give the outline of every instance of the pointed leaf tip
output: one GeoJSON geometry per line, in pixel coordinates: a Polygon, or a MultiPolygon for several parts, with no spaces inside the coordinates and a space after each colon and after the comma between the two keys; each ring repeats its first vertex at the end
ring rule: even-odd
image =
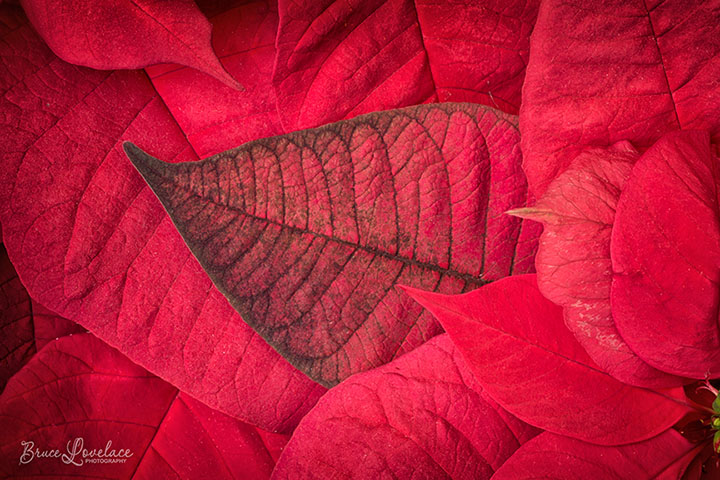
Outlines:
{"type": "Polygon", "coordinates": [[[152,174],[157,175],[159,172],[157,167],[166,163],[148,154],[132,142],[127,141],[123,143],[123,149],[128,158],[138,171],[152,188],[154,189],[154,183],[152,178],[150,178],[152,174]]]}
{"type": "Polygon", "coordinates": [[[420,332],[439,332],[440,328],[430,313],[408,301],[393,287],[402,282],[422,289],[456,293],[531,266],[513,266],[514,258],[531,258],[532,252],[514,254],[533,234],[524,230],[519,220],[504,216],[484,225],[486,191],[492,190],[488,216],[527,203],[516,145],[520,140],[511,118],[491,109],[469,104],[440,104],[371,114],[314,129],[256,141],[196,162],[168,163],[152,158],[130,144],[125,151],[161,201],[185,242],[218,288],[251,326],[299,369],[323,385],[332,386],[352,374],[384,364],[407,345],[420,340],[420,332]],[[510,164],[510,181],[494,191],[477,168],[477,145],[485,145],[483,167],[504,176],[510,164]],[[405,148],[409,140],[433,147],[423,154],[405,148]],[[468,227],[454,226],[450,218],[455,213],[470,218],[468,227]],[[507,134],[496,140],[494,135],[478,143],[499,128],[507,134]],[[485,232],[494,239],[490,245],[476,232],[485,232]],[[425,192],[417,204],[414,191],[425,192]],[[383,347],[368,349],[369,344],[383,347]]]}
{"type": "Polygon", "coordinates": [[[488,394],[504,408],[523,421],[548,431],[599,445],[620,445],[646,440],[668,429],[687,412],[687,408],[668,393],[629,386],[617,380],[597,367],[564,324],[562,309],[543,297],[537,286],[535,275],[516,275],[502,279],[461,295],[443,295],[415,290],[407,292],[433,313],[467,361],[477,380],[488,394]]]}
{"type": "Polygon", "coordinates": [[[129,141],[125,141],[122,145],[124,151],[130,160],[133,161],[134,157],[139,154],[144,153],[138,146],[133,143],[129,141]]]}
{"type": "Polygon", "coordinates": [[[541,218],[551,212],[544,211],[533,207],[522,207],[524,208],[519,208],[508,210],[504,213],[507,215],[530,220],[541,222],[541,218]]]}

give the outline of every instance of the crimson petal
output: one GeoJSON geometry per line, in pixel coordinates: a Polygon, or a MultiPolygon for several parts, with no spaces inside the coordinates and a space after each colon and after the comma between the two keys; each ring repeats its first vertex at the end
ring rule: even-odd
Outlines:
{"type": "Polygon", "coordinates": [[[675,374],[699,379],[720,376],[720,329],[718,325],[718,307],[720,296],[720,204],[718,196],[720,173],[718,158],[712,153],[708,133],[687,131],[668,134],[647,151],[636,164],[618,203],[616,219],[612,234],[611,254],[614,273],[611,295],[613,315],[620,333],[631,348],[646,361],[657,368],[675,374]]]}
{"type": "Polygon", "coordinates": [[[565,169],[580,150],[587,146],[605,146],[627,139],[642,151],[670,130],[682,128],[709,129],[716,140],[720,138],[720,86],[716,80],[720,75],[720,0],[668,0],[664,1],[620,0],[589,2],[582,0],[549,0],[542,3],[531,41],[531,54],[527,69],[520,118],[524,164],[531,190],[537,197],[543,193],[552,179],[565,169]]]}
{"type": "Polygon", "coordinates": [[[410,295],[434,313],[467,360],[479,383],[499,404],[522,420],[545,430],[601,445],[620,445],[644,440],[660,433],[674,425],[690,409],[676,398],[682,398],[682,390],[663,392],[635,387],[622,383],[599,368],[591,359],[563,323],[561,309],[543,297],[537,288],[535,275],[522,275],[503,279],[463,295],[449,296],[406,288],[410,295]]]}
{"type": "Polygon", "coordinates": [[[462,357],[446,335],[441,335],[397,360],[376,369],[353,376],[328,392],[298,426],[273,474],[273,479],[315,479],[338,478],[356,479],[385,478],[451,478],[457,480],[487,480],[519,446],[537,434],[537,430],[513,417],[491,400],[474,379],[462,357]]]}
{"type": "Polygon", "coordinates": [[[212,50],[211,41],[211,25],[192,0],[176,0],[171,3],[145,0],[22,0],[22,5],[32,24],[57,56],[70,63],[105,70],[142,68],[148,65],[169,62],[182,64],[198,69],[235,88],[243,88],[225,71],[212,50]]]}

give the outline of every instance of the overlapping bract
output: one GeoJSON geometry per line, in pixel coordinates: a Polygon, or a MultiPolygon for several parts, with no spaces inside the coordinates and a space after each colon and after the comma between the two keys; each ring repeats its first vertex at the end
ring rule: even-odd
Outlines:
{"type": "Polygon", "coordinates": [[[4,5],[1,10],[9,26],[3,37],[1,108],[0,130],[5,141],[0,146],[3,164],[0,174],[0,220],[9,256],[31,296],[53,311],[85,327],[141,365],[212,406],[270,430],[291,430],[324,390],[288,364],[247,326],[210,282],[147,187],[122,152],[120,142],[130,138],[153,146],[167,158],[190,160],[198,157],[144,73],[133,71],[100,72],[68,64],[54,56],[20,18],[11,23],[13,8],[4,5]]]}
{"type": "Polygon", "coordinates": [[[619,381],[595,365],[563,323],[561,309],[543,297],[537,288],[535,274],[507,278],[462,295],[452,296],[407,289],[408,293],[436,315],[465,359],[481,387],[504,408],[521,419],[546,431],[517,450],[492,478],[499,479],[548,478],[566,479],[678,478],[696,457],[704,454],[705,445],[695,446],[671,427],[695,408],[686,398],[683,389],[655,390],[632,386],[619,381]]]}
{"type": "Polygon", "coordinates": [[[679,401],[680,391],[657,392],[624,384],[599,368],[590,358],[563,323],[562,310],[539,294],[534,274],[506,278],[460,296],[452,296],[407,289],[410,295],[433,312],[465,357],[480,384],[499,404],[523,420],[545,430],[602,445],[620,445],[645,440],[669,428],[688,412],[688,408],[679,401]]]}
{"type": "Polygon", "coordinates": [[[280,18],[277,40],[278,48],[273,80],[283,124],[288,131],[312,127],[369,112],[428,102],[474,102],[494,107],[510,113],[517,113],[528,54],[530,36],[540,2],[536,0],[490,1],[476,2],[467,0],[440,3],[423,0],[365,0],[300,2],[281,0],[279,4],[280,18]]]}
{"type": "Polygon", "coordinates": [[[682,128],[708,130],[716,141],[720,132],[720,89],[716,80],[720,71],[720,3],[715,0],[672,1],[618,0],[588,3],[582,0],[547,0],[542,3],[531,41],[531,52],[524,85],[520,121],[523,137],[524,165],[531,191],[538,196],[544,193],[550,181],[565,169],[579,152],[588,146],[608,146],[620,141],[629,141],[642,152],[666,132],[682,128]]]}
{"type": "Polygon", "coordinates": [[[408,354],[374,370],[353,376],[331,390],[303,420],[294,434],[273,475],[274,479],[312,479],[335,478],[359,479],[376,478],[420,478],[489,479],[493,474],[517,448],[538,433],[536,429],[520,421],[497,405],[478,384],[460,353],[446,335],[440,335],[408,354]]]}
{"type": "Polygon", "coordinates": [[[21,3],[32,24],[55,54],[69,63],[105,70],[142,68],[154,64],[171,62],[189,66],[205,72],[233,88],[242,88],[238,82],[226,72],[213,51],[211,43],[211,25],[195,3],[189,0],[175,0],[170,9],[164,2],[155,0],[23,0],[21,3]]]}
{"type": "MultiPolygon", "coordinates": [[[[166,65],[149,68],[152,85],[141,74],[96,72],[59,62],[28,28],[18,10],[3,4],[0,31],[2,118],[0,216],[11,257],[32,295],[88,327],[143,365],[214,406],[269,428],[291,430],[323,391],[296,372],[245,326],[211,285],[153,199],[124,161],[117,140],[134,140],[166,159],[194,160],[249,141],[372,111],[440,100],[471,100],[514,113],[520,106],[525,168],[539,202],[514,213],[544,222],[546,228],[537,264],[541,291],[564,309],[564,321],[579,344],[565,331],[557,309],[528,289],[492,323],[492,345],[466,333],[465,347],[482,353],[478,377],[503,405],[536,424],[570,436],[545,433],[521,447],[497,474],[498,479],[545,475],[561,478],[678,477],[682,472],[699,477],[705,462],[713,462],[708,445],[692,447],[667,428],[684,401],[677,392],[654,390],[718,374],[718,240],[717,157],[712,142],[718,141],[718,2],[542,2],[528,57],[528,41],[540,2],[431,3],[395,1],[375,2],[243,3],[214,18],[214,47],[225,68],[249,89],[242,93],[188,68],[166,65]],[[499,361],[511,378],[549,390],[536,412],[526,407],[486,364],[498,365],[496,348],[524,339],[537,342],[528,362],[499,361]],[[581,383],[587,376],[617,396],[601,403],[581,383]],[[496,332],[515,327],[524,318],[512,341],[496,332]],[[558,349],[576,361],[568,369],[558,357],[558,349]],[[520,89],[527,59],[531,59],[521,101],[520,89]],[[615,445],[610,447],[584,443],[572,437],[615,445]],[[664,136],[679,128],[704,130],[664,136]]],[[[99,68],[127,67],[169,59],[202,69],[234,86],[210,48],[209,25],[189,1],[154,15],[173,35],[173,19],[189,20],[194,35],[188,47],[156,40],[159,32],[107,16],[109,2],[92,2],[101,9],[83,26],[73,14],[52,25],[41,16],[59,3],[25,0],[25,5],[54,50],[70,61],[99,68]],[[122,32],[99,39],[97,34],[119,24],[122,32]],[[76,42],[95,39],[95,51],[76,42]]],[[[386,366],[347,380],[307,417],[286,460],[312,476],[308,461],[329,458],[340,471],[355,474],[383,463],[405,468],[406,443],[370,443],[364,425],[345,423],[336,445],[316,433],[333,411],[346,420],[343,393],[366,383],[377,396],[362,390],[369,406],[393,386],[392,412],[436,412],[437,388],[418,389],[416,384],[377,380],[405,359],[425,357],[427,344],[386,366]],[[367,447],[376,462],[336,454],[353,439],[367,447]]],[[[440,463],[428,461],[411,473],[484,476],[512,453],[502,433],[496,432],[504,451],[478,471],[457,469],[460,457],[476,461],[483,448],[466,448],[444,429],[407,428],[440,463]]],[[[350,355],[387,360],[416,346],[436,331],[429,328],[399,349],[385,342],[391,319],[350,355]]],[[[348,326],[328,315],[322,340],[303,331],[296,342],[310,341],[309,354],[323,354],[328,338],[342,338],[348,326]]],[[[401,225],[426,234],[425,255],[433,256],[433,222],[422,224],[410,214],[401,225]]],[[[412,370],[428,386],[434,354],[412,370]]],[[[407,166],[427,158],[427,150],[409,147],[407,166]]],[[[498,256],[505,266],[514,263],[501,241],[498,256]]],[[[517,240],[516,230],[499,228],[496,237],[517,240]]],[[[154,2],[117,3],[121,8],[139,10],[154,2]]],[[[212,2],[206,11],[223,12],[229,4],[212,2]]],[[[212,464],[197,463],[204,475],[216,475],[212,464]]],[[[515,196],[514,178],[498,190],[515,196]]],[[[486,291],[502,297],[503,283],[486,291]]],[[[402,425],[425,425],[432,415],[402,425]]],[[[481,259],[489,250],[468,251],[481,259]]],[[[443,212],[440,201],[428,209],[443,212]]]]}
{"type": "Polygon", "coordinates": [[[269,478],[275,462],[258,429],[211,409],[150,374],[89,334],[85,333],[62,338],[41,349],[10,382],[0,398],[0,413],[4,427],[0,433],[0,454],[4,460],[0,465],[2,476],[76,476],[80,470],[84,475],[105,478],[155,478],[159,475],[190,480],[208,475],[220,479],[252,479],[269,478]],[[85,450],[130,450],[125,462],[95,462],[81,451],[72,456],[76,440],[80,439],[85,450]],[[68,458],[49,458],[36,451],[58,450],[68,458]]]}

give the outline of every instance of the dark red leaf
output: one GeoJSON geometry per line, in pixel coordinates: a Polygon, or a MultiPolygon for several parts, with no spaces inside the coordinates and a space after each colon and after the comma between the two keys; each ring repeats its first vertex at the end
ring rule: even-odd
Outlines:
{"type": "Polygon", "coordinates": [[[516,480],[545,478],[559,480],[584,480],[591,479],[614,480],[641,479],[672,480],[679,479],[691,458],[687,458],[689,453],[694,454],[693,445],[689,443],[673,430],[668,430],[657,436],[639,443],[609,447],[590,444],[575,439],[557,435],[547,432],[543,433],[521,447],[496,473],[492,480],[516,480]]]}
{"type": "Polygon", "coordinates": [[[710,129],[715,139],[720,139],[720,88],[717,79],[720,75],[720,0],[684,0],[617,0],[598,2],[551,0],[543,2],[533,35],[520,115],[525,168],[532,193],[542,195],[550,181],[566,168],[579,151],[589,145],[606,146],[622,140],[630,140],[637,148],[647,148],[668,130],[682,128],[710,129]]]}
{"type": "Polygon", "coordinates": [[[14,374],[41,348],[49,341],[68,334],[79,333],[85,331],[82,327],[56,315],[30,298],[8,258],[4,246],[0,243],[0,390],[1,392],[10,377],[14,374]]]}
{"type": "Polygon", "coordinates": [[[393,289],[399,282],[427,289],[458,293],[514,272],[532,268],[534,230],[523,229],[521,222],[502,213],[526,202],[524,179],[519,164],[518,134],[512,118],[485,107],[466,104],[443,104],[377,113],[323,127],[250,143],[199,162],[175,164],[161,162],[128,143],[125,151],[157,194],[200,263],[246,321],[293,364],[324,385],[332,385],[354,373],[378,366],[417,346],[440,331],[431,316],[393,289]]]}
{"type": "Polygon", "coordinates": [[[86,329],[80,325],[58,315],[35,301],[31,299],[32,307],[32,318],[34,334],[35,351],[39,350],[52,341],[56,340],[63,336],[86,332],[86,329]]]}
{"type": "Polygon", "coordinates": [[[612,266],[615,273],[612,284],[613,315],[618,329],[629,346],[643,359],[657,368],[674,374],[697,378],[720,376],[720,330],[718,326],[718,305],[720,301],[720,208],[718,196],[720,177],[718,159],[711,151],[708,135],[703,132],[677,132],[665,136],[643,155],[633,169],[619,200],[612,236],[612,266]]]}
{"type": "Polygon", "coordinates": [[[375,478],[488,479],[518,447],[536,434],[537,430],[518,420],[498,406],[478,385],[458,351],[446,335],[441,335],[410,353],[384,366],[352,377],[328,392],[298,426],[273,474],[273,479],[323,479],[332,478],[365,479],[375,478]]]}
{"type": "Polygon", "coordinates": [[[467,360],[479,383],[499,404],[524,421],[549,431],[601,445],[618,445],[644,440],[662,432],[676,423],[690,409],[672,396],[684,398],[682,390],[662,392],[630,386],[620,382],[597,367],[563,323],[561,309],[543,297],[537,288],[534,274],[506,278],[461,296],[450,296],[410,289],[408,293],[434,313],[467,360]]]}
{"type": "Polygon", "coordinates": [[[197,158],[145,75],[139,72],[100,72],[72,66],[46,53],[35,57],[31,32],[23,26],[3,37],[3,48],[15,54],[1,57],[14,62],[1,71],[3,85],[12,85],[0,100],[3,116],[0,120],[2,168],[0,172],[0,215],[8,253],[31,296],[57,313],[80,324],[156,374],[215,408],[270,430],[290,430],[324,391],[288,364],[248,327],[210,282],[147,187],[122,152],[119,141],[132,138],[166,158],[191,160],[197,158]],[[27,54],[27,61],[17,60],[27,54]]]}
{"type": "Polygon", "coordinates": [[[18,277],[7,256],[4,246],[0,245],[0,392],[3,389],[8,379],[22,367],[32,356],[35,352],[35,346],[33,340],[32,307],[30,298],[18,277]]]}
{"type": "Polygon", "coordinates": [[[227,478],[268,479],[274,462],[256,429],[207,407],[146,372],[89,334],[79,334],[56,341],[40,351],[9,383],[0,400],[0,413],[4,427],[0,433],[0,452],[5,461],[0,464],[1,476],[46,477],[78,476],[109,478],[227,478]],[[83,466],[63,463],[62,458],[32,458],[23,442],[32,442],[32,451],[58,449],[64,454],[81,437],[85,449],[104,449],[110,441],[112,449],[129,449],[131,454],[125,463],[92,463],[81,454],[72,459],[83,466]]]}
{"type": "Polygon", "coordinates": [[[172,2],[153,0],[22,0],[21,3],[32,24],[57,56],[70,63],[104,70],[140,68],[159,63],[170,62],[190,66],[206,73],[234,88],[242,88],[223,68],[212,50],[211,41],[211,25],[192,0],[176,0],[172,2]]]}
{"type": "Polygon", "coordinates": [[[169,65],[150,67],[146,69],[155,87],[197,154],[202,157],[218,153],[248,141],[284,133],[281,127],[271,83],[272,68],[275,57],[274,45],[278,18],[276,5],[260,1],[255,1],[238,5],[212,18],[214,49],[226,70],[242,81],[245,91],[239,91],[214,82],[206,82],[202,73],[192,69],[169,65]]]}
{"type": "Polygon", "coordinates": [[[533,26],[539,2],[534,0],[475,2],[463,0],[459,2],[435,2],[424,0],[354,0],[347,2],[320,1],[300,2],[281,0],[279,6],[278,56],[273,79],[286,131],[311,127],[365,113],[433,101],[466,101],[480,103],[516,113],[520,103],[520,93],[528,54],[529,36],[533,26]]]}
{"type": "Polygon", "coordinates": [[[648,387],[661,387],[676,386],[684,383],[683,379],[674,377],[650,367],[629,348],[618,332],[611,313],[610,294],[612,271],[610,255],[610,240],[616,205],[633,164],[639,156],[629,143],[621,142],[610,148],[591,148],[580,154],[565,171],[553,181],[535,206],[517,210],[513,214],[542,222],[544,227],[536,260],[538,286],[545,297],[564,308],[565,323],[595,362],[607,372],[626,383],[648,387]]]}

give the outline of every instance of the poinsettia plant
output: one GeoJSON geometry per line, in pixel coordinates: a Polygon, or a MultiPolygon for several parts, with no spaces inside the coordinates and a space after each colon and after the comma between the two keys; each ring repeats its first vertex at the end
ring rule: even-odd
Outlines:
{"type": "Polygon", "coordinates": [[[714,380],[720,377],[720,229],[718,139],[720,128],[720,4],[716,2],[577,1],[439,2],[399,0],[292,2],[23,0],[20,6],[0,4],[1,109],[0,225],[2,229],[3,312],[0,471],[3,476],[43,476],[227,478],[715,478],[720,472],[720,402],[714,380]]]}

